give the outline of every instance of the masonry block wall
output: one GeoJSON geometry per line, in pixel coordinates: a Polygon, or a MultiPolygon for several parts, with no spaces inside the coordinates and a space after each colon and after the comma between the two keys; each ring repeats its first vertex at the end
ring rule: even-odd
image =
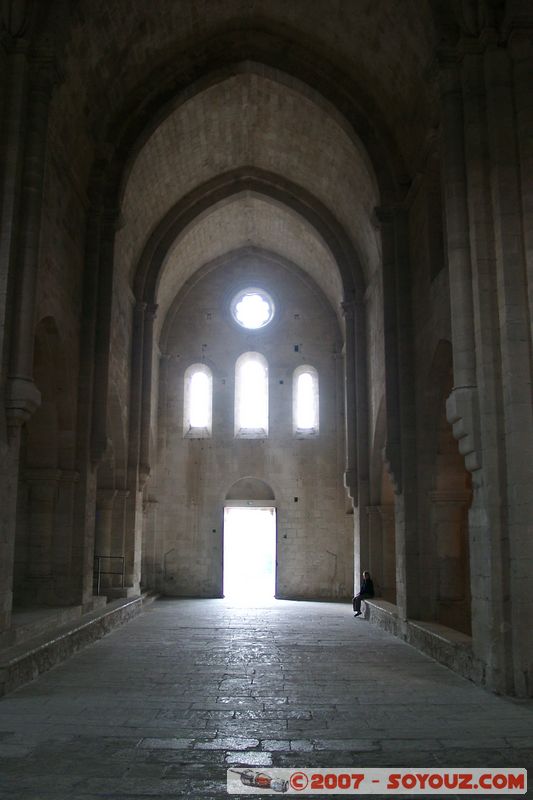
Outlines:
{"type": "Polygon", "coordinates": [[[344,598],[352,594],[353,576],[351,569],[353,517],[346,515],[342,482],[343,418],[339,406],[337,373],[341,347],[339,326],[335,313],[320,291],[300,275],[272,262],[264,265],[253,258],[213,270],[183,295],[165,339],[161,382],[159,423],[160,431],[155,484],[150,484],[150,496],[157,501],[154,567],[156,589],[172,595],[220,596],[222,592],[222,528],[224,497],[236,481],[249,476],[265,481],[273,489],[277,511],[277,569],[276,592],[278,597],[305,598],[344,598]],[[236,359],[246,351],[257,351],[267,359],[269,371],[269,436],[263,439],[234,439],[234,373],[236,359]],[[213,428],[211,438],[194,440],[183,437],[183,390],[185,369],[194,362],[206,363],[213,372],[213,428]],[[319,375],[320,427],[318,437],[298,438],[292,434],[292,380],[294,369],[303,364],[314,366],[319,375]],[[247,286],[260,286],[272,295],[277,309],[273,321],[261,331],[249,331],[238,326],[231,317],[229,305],[234,293],[247,286]]]}

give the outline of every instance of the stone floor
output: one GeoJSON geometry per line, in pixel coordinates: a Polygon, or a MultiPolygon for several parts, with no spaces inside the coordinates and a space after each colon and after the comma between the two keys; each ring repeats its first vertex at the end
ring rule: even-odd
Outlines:
{"type": "Polygon", "coordinates": [[[299,767],[452,766],[533,767],[533,703],[499,698],[478,688],[360,618],[354,620],[349,604],[278,602],[248,608],[225,600],[160,600],[140,616],[0,702],[0,797],[12,800],[91,800],[95,798],[131,799],[141,797],[225,798],[226,767],[236,765],[299,767]]]}

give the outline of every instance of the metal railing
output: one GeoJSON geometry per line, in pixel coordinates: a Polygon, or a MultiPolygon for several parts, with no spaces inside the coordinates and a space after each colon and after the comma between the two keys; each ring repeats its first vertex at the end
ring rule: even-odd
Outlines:
{"type": "Polygon", "coordinates": [[[124,556],[95,556],[94,559],[93,585],[96,590],[96,594],[100,596],[101,582],[102,576],[120,576],[121,580],[120,584],[120,588],[124,588],[125,558],[124,556]],[[116,561],[120,562],[120,567],[119,571],[111,569],[106,570],[102,569],[102,562],[106,561],[116,561]]]}

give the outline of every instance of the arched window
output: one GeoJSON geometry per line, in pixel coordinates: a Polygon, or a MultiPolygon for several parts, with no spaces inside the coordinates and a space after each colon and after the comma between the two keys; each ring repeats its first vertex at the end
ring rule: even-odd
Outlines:
{"type": "Polygon", "coordinates": [[[194,438],[205,438],[211,436],[212,428],[212,372],[205,364],[193,364],[186,370],[184,378],[184,436],[194,438]]]}
{"type": "Polygon", "coordinates": [[[262,438],[268,435],[268,365],[266,359],[257,352],[249,352],[241,355],[237,360],[235,370],[235,436],[245,438],[262,438]]]}
{"type": "Polygon", "coordinates": [[[293,434],[307,436],[317,435],[319,430],[319,396],[318,373],[314,367],[307,365],[302,365],[293,372],[293,434]]]}

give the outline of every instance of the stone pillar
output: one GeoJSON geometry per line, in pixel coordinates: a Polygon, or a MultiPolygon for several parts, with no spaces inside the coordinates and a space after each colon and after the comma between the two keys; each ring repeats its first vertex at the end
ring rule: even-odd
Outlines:
{"type": "MultiPolygon", "coordinates": [[[[109,557],[112,553],[112,542],[113,508],[117,491],[113,489],[98,488],[96,495],[95,538],[95,572],[113,572],[117,571],[116,566],[113,561],[109,557]]],[[[104,589],[111,585],[114,579],[109,575],[102,575],[100,579],[99,587],[104,589]]]]}
{"type": "MultiPolygon", "coordinates": [[[[110,525],[111,534],[110,541],[110,549],[109,554],[114,557],[112,564],[113,571],[119,571],[126,563],[125,555],[126,551],[126,539],[125,534],[128,509],[128,500],[131,493],[126,489],[121,488],[114,490],[115,494],[112,509],[112,517],[110,525]]],[[[117,575],[112,577],[109,581],[109,587],[106,591],[107,597],[120,597],[134,594],[131,585],[129,592],[125,579],[123,584],[121,576],[117,575]]]]}
{"type": "Polygon", "coordinates": [[[153,338],[153,331],[157,308],[157,305],[146,305],[144,321],[142,380],[142,396],[140,446],[139,462],[140,468],[140,483],[142,488],[149,476],[151,467],[150,448],[150,443],[152,408],[152,378],[154,353],[153,338]]]}
{"type": "Polygon", "coordinates": [[[385,462],[395,491],[395,509],[396,597],[401,619],[419,618],[421,604],[417,501],[417,492],[415,382],[413,348],[412,306],[407,213],[404,208],[376,208],[376,214],[381,224],[383,255],[383,278],[387,427],[387,441],[385,449],[385,462]]]}
{"type": "Polygon", "coordinates": [[[9,379],[8,392],[8,408],[16,410],[21,402],[25,405],[26,397],[34,398],[35,390],[33,382],[33,360],[35,309],[35,297],[39,259],[39,250],[44,177],[47,145],[48,112],[55,79],[54,64],[50,61],[40,60],[32,63],[29,94],[26,138],[22,178],[20,235],[18,239],[17,261],[18,269],[9,379]]]}
{"type": "Polygon", "coordinates": [[[2,200],[0,207],[0,321],[0,373],[2,386],[5,379],[5,367],[3,360],[7,350],[6,343],[9,327],[8,300],[8,283],[13,271],[16,252],[16,236],[20,199],[20,189],[24,139],[23,135],[28,82],[28,62],[27,57],[28,41],[15,38],[10,41],[4,39],[0,51],[3,55],[2,68],[3,74],[7,76],[5,97],[2,109],[3,124],[0,129],[0,142],[3,142],[2,155],[3,168],[1,176],[0,193],[2,200]]]}
{"type": "Polygon", "coordinates": [[[392,603],[396,603],[396,544],[395,523],[394,506],[392,505],[381,505],[376,507],[381,519],[382,551],[382,594],[383,598],[392,603]]]}
{"type": "Polygon", "coordinates": [[[381,516],[379,512],[379,506],[367,506],[366,510],[368,518],[369,552],[367,567],[371,574],[376,592],[378,596],[383,596],[383,546],[382,525],[381,516]]]}
{"type": "Polygon", "coordinates": [[[437,621],[468,634],[471,630],[470,611],[470,588],[467,510],[470,497],[468,493],[454,490],[430,491],[431,509],[431,528],[435,541],[435,580],[433,584],[435,594],[433,600],[437,621]]]}
{"type": "Polygon", "coordinates": [[[94,334],[94,373],[91,436],[91,460],[96,464],[104,457],[108,443],[107,421],[108,417],[109,383],[111,340],[111,322],[113,306],[113,268],[115,235],[119,222],[119,214],[117,208],[105,208],[99,218],[99,246],[97,258],[98,277],[94,312],[96,319],[94,334]]]}
{"type": "MultiPolygon", "coordinates": [[[[531,76],[533,72],[533,16],[530,9],[529,26],[521,30],[511,28],[509,39],[509,50],[513,64],[514,90],[514,104],[516,119],[516,129],[520,166],[521,188],[521,203],[523,219],[524,254],[526,265],[527,291],[529,310],[529,319],[533,320],[533,151],[531,145],[533,138],[533,94],[531,90],[531,76]]],[[[520,663],[529,662],[529,687],[526,691],[523,683],[525,672],[522,665],[522,677],[520,681],[524,694],[532,694],[533,678],[533,649],[531,625],[526,633],[522,624],[519,639],[526,644],[520,663]]],[[[531,553],[533,534],[531,527],[533,512],[524,508],[524,512],[529,515],[529,537],[528,550],[530,554],[529,582],[531,582],[533,560],[531,553]]],[[[522,597],[529,595],[530,601],[533,594],[529,585],[524,586],[522,597]]],[[[533,325],[530,325],[530,348],[533,353],[533,325]]],[[[527,527],[527,523],[522,530],[525,538],[527,527]]],[[[527,461],[529,469],[531,469],[531,456],[527,461]]],[[[529,502],[531,510],[531,492],[529,492],[529,502]]],[[[524,607],[521,601],[522,612],[524,607]]]]}
{"type": "Polygon", "coordinates": [[[354,510],[355,518],[359,533],[360,551],[359,572],[354,572],[355,588],[359,590],[362,570],[369,569],[370,549],[369,518],[366,512],[370,497],[369,490],[369,421],[367,376],[366,307],[363,302],[356,302],[354,306],[354,354],[355,376],[355,441],[357,472],[356,471],[357,483],[356,506],[354,510]]]}
{"type": "Polygon", "coordinates": [[[440,53],[439,89],[442,114],[442,173],[443,179],[451,311],[454,376],[454,387],[447,403],[447,416],[468,469],[479,469],[479,411],[477,403],[476,372],[476,355],[474,329],[474,314],[470,241],[470,228],[465,147],[465,129],[460,71],[457,53],[440,53]]]}
{"type": "Polygon", "coordinates": [[[53,551],[53,558],[55,582],[54,581],[55,594],[58,604],[67,605],[75,603],[76,596],[71,573],[71,567],[73,552],[73,523],[75,490],[80,477],[78,472],[73,470],[61,470],[59,482],[56,515],[56,526],[57,534],[54,540],[53,551]]]}
{"type": "Polygon", "coordinates": [[[128,486],[129,494],[126,505],[125,536],[125,585],[134,591],[138,590],[140,585],[140,564],[142,541],[142,490],[140,482],[141,429],[142,415],[144,336],[144,330],[147,304],[139,300],[135,305],[133,317],[130,404],[129,452],[128,459],[128,486]]]}
{"type": "Polygon", "coordinates": [[[464,44],[460,71],[464,127],[464,147],[467,175],[471,265],[473,289],[476,354],[476,381],[480,393],[472,393],[470,407],[465,404],[453,413],[450,400],[447,405],[447,418],[453,425],[453,433],[459,442],[459,450],[465,458],[465,466],[472,473],[473,499],[469,514],[472,610],[471,615],[474,655],[485,665],[487,685],[498,691],[511,691],[510,628],[506,601],[509,564],[506,552],[505,487],[505,461],[502,446],[504,439],[500,397],[501,387],[497,301],[493,214],[491,201],[489,148],[483,48],[480,42],[470,40],[464,44]]]}
{"type": "Polygon", "coordinates": [[[468,206],[464,140],[463,104],[457,57],[441,55],[440,72],[440,95],[443,131],[442,140],[442,170],[444,190],[450,294],[452,314],[452,332],[455,388],[474,388],[476,379],[475,368],[475,349],[468,206]]]}
{"type": "Polygon", "coordinates": [[[355,312],[353,299],[345,299],[342,305],[343,314],[345,323],[345,356],[344,360],[345,376],[345,465],[344,483],[355,506],[357,503],[357,460],[356,437],[356,387],[355,364],[355,312]]]}
{"type": "Polygon", "coordinates": [[[100,255],[101,209],[101,187],[104,171],[102,163],[98,161],[98,168],[93,170],[89,192],[91,203],[87,213],[83,291],[83,305],[80,323],[80,367],[78,380],[76,447],[77,461],[80,477],[75,495],[71,576],[75,602],[83,604],[84,608],[91,609],[93,600],[94,546],[96,489],[97,479],[96,474],[97,463],[92,460],[93,451],[92,430],[95,377],[95,343],[97,312],[98,274],[100,255]]]}
{"type": "Polygon", "coordinates": [[[37,602],[50,602],[54,599],[53,548],[56,521],[55,517],[59,483],[61,471],[53,469],[36,469],[27,471],[24,477],[29,487],[28,504],[28,559],[26,584],[31,598],[37,602]]]}
{"type": "MultiPolygon", "coordinates": [[[[531,147],[533,136],[533,94],[531,90],[531,76],[533,72],[533,14],[526,29],[511,29],[509,39],[509,52],[512,59],[514,98],[514,106],[516,117],[516,130],[518,151],[520,163],[521,191],[521,204],[523,217],[524,255],[526,263],[527,291],[530,317],[533,317],[533,153],[531,147]]],[[[533,324],[530,328],[531,349],[533,353],[533,324]]]]}
{"type": "Polygon", "coordinates": [[[158,501],[154,498],[149,496],[144,500],[143,507],[144,516],[143,529],[142,573],[141,578],[142,587],[146,588],[155,588],[156,542],[156,532],[157,510],[158,501]]]}
{"type": "MultiPolygon", "coordinates": [[[[16,262],[19,225],[22,168],[24,151],[24,139],[28,86],[28,42],[25,36],[26,20],[17,18],[9,4],[4,4],[0,20],[0,69],[3,73],[0,130],[0,159],[2,166],[0,173],[0,300],[0,399],[3,408],[6,398],[6,384],[12,315],[12,295],[17,266],[16,262]]],[[[0,415],[0,637],[10,629],[11,619],[20,439],[20,427],[40,403],[40,395],[35,389],[20,408],[13,408],[11,418],[7,419],[3,411],[0,415]]]]}
{"type": "Polygon", "coordinates": [[[485,35],[487,43],[484,62],[487,99],[491,185],[497,271],[497,288],[502,376],[503,411],[505,423],[505,462],[507,474],[507,528],[510,565],[509,584],[514,691],[522,697],[533,693],[533,632],[531,622],[531,607],[533,591],[533,502],[531,489],[533,485],[533,460],[530,455],[533,438],[533,406],[532,399],[533,369],[531,357],[531,322],[526,275],[520,170],[513,79],[513,65],[508,48],[503,48],[495,35],[485,35]]]}
{"type": "Polygon", "coordinates": [[[111,555],[112,543],[113,509],[115,498],[118,490],[98,488],[96,495],[96,514],[95,537],[95,557],[106,557],[111,555]]]}

